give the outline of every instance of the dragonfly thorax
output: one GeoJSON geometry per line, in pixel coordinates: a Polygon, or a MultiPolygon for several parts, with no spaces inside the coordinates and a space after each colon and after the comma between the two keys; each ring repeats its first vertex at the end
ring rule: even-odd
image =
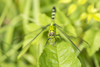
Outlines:
{"type": "Polygon", "coordinates": [[[53,29],[53,31],[49,31],[48,35],[49,39],[49,42],[52,46],[55,42],[55,39],[56,33],[53,29]]]}
{"type": "Polygon", "coordinates": [[[48,36],[55,36],[56,34],[56,26],[55,25],[57,24],[53,23],[55,24],[51,24],[49,28],[49,31],[48,36]]]}

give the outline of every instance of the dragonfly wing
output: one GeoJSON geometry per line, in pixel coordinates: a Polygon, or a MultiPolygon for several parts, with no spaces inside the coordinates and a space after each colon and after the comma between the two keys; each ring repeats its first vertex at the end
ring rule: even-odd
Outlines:
{"type": "MultiPolygon", "coordinates": [[[[83,39],[82,38],[78,36],[79,37],[71,36],[74,35],[74,34],[67,31],[64,31],[71,35],[70,38],[79,39],[83,42],[81,43],[85,42],[83,43],[85,44],[89,47],[90,47],[88,42],[83,39]]],[[[62,27],[56,24],[59,28],[64,29],[62,27]]]]}
{"type": "Polygon", "coordinates": [[[59,25],[56,24],[58,30],[68,39],[74,49],[79,51],[80,52],[79,48],[78,48],[70,38],[59,26],[59,25]]]}
{"type": "Polygon", "coordinates": [[[18,59],[26,52],[31,45],[30,45],[32,41],[34,41],[45,29],[51,24],[49,24],[45,26],[34,38],[25,46],[18,56],[18,59]]]}

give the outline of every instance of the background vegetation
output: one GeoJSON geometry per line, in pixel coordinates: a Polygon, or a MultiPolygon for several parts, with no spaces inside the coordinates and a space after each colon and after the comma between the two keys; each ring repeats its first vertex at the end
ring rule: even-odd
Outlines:
{"type": "Polygon", "coordinates": [[[100,0],[54,0],[0,0],[0,67],[100,67],[100,0]],[[65,39],[63,34],[58,30],[57,31],[62,37],[64,39],[60,40],[58,36],[57,40],[57,44],[55,46],[49,45],[47,45],[44,49],[44,46],[48,38],[48,28],[42,33],[31,43],[31,47],[29,46],[25,49],[23,49],[25,45],[27,45],[31,39],[35,37],[44,27],[45,26],[51,22],[51,10],[54,5],[57,9],[56,18],[56,24],[60,25],[66,33],[67,34],[69,35],[71,39],[76,45],[80,50],[80,53],[77,53],[77,50],[74,51],[70,43],[67,39],[65,39]],[[88,44],[85,43],[88,42],[88,44]],[[63,41],[66,40],[68,41],[63,41]]]}

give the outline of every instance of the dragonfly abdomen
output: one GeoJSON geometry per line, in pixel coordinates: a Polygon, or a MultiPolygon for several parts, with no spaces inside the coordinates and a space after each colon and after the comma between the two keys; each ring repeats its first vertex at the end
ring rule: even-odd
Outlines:
{"type": "Polygon", "coordinates": [[[55,19],[56,9],[54,6],[52,9],[52,17],[51,15],[52,19],[53,21],[55,19]]]}

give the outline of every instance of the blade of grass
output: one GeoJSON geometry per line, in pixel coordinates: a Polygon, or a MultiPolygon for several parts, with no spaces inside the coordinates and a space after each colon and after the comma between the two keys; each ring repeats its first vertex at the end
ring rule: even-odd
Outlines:
{"type": "MultiPolygon", "coordinates": [[[[27,17],[29,17],[29,15],[31,4],[31,0],[27,0],[26,3],[25,7],[23,13],[24,11],[23,15],[27,17]]],[[[23,27],[25,34],[27,30],[27,27],[28,19],[23,19],[23,27]]]]}
{"type": "Polygon", "coordinates": [[[95,65],[97,67],[99,67],[99,63],[97,58],[95,54],[94,55],[93,57],[95,65]]]}
{"type": "Polygon", "coordinates": [[[13,40],[12,39],[14,31],[16,25],[21,19],[20,15],[18,16],[17,16],[11,21],[11,25],[7,27],[5,37],[5,42],[9,44],[9,46],[8,46],[4,44],[4,49],[7,50],[8,50],[13,40]]]}
{"type": "MultiPolygon", "coordinates": [[[[39,7],[40,9],[39,4],[39,0],[33,0],[33,7],[34,11],[33,12],[33,16],[36,22],[35,23],[40,26],[39,19],[39,7]]],[[[39,54],[40,52],[38,48],[38,50],[36,62],[36,66],[39,67],[39,65],[38,60],[39,60],[38,57],[39,59],[39,54]]],[[[38,47],[39,49],[40,48],[39,44],[38,47]]]]}
{"type": "Polygon", "coordinates": [[[20,42],[20,43],[13,46],[12,47],[10,50],[5,53],[5,55],[2,55],[0,58],[0,64],[7,58],[11,56],[15,55],[15,53],[21,46],[22,42],[20,42]]]}
{"type": "Polygon", "coordinates": [[[33,16],[36,22],[34,22],[38,25],[40,25],[39,20],[39,10],[40,12],[39,7],[40,9],[39,4],[39,0],[33,0],[33,10],[34,8],[33,12],[33,16]]]}
{"type": "Polygon", "coordinates": [[[1,16],[0,17],[0,28],[5,18],[7,13],[8,13],[10,5],[11,5],[11,1],[9,0],[8,4],[7,1],[3,11],[1,16]]]}

